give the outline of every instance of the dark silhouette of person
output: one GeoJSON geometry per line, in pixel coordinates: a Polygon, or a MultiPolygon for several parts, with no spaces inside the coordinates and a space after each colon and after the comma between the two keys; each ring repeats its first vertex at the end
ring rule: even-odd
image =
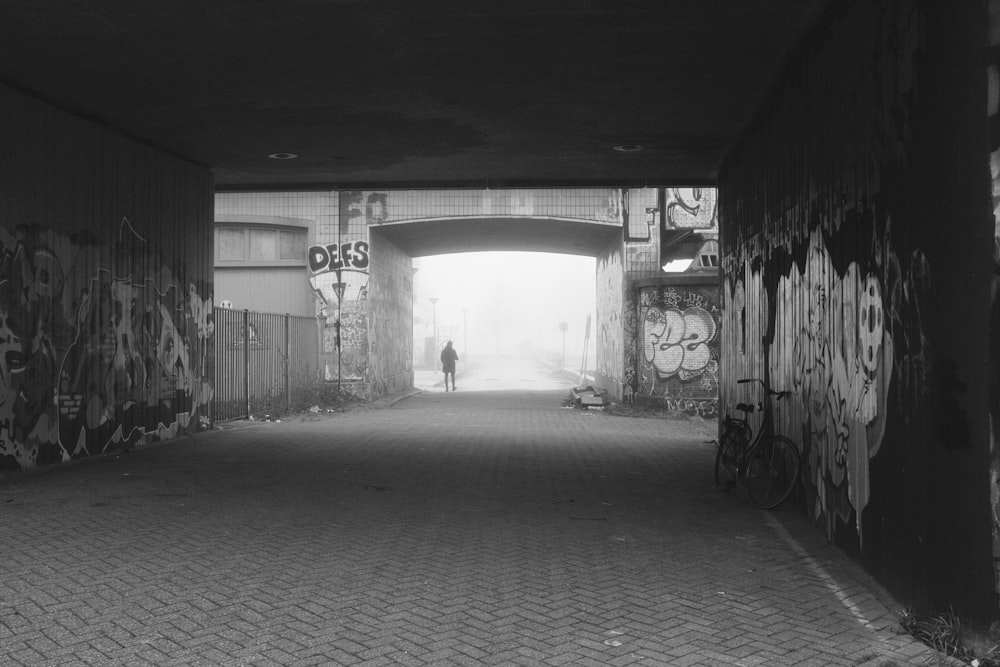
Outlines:
{"type": "Polygon", "coordinates": [[[449,389],[448,384],[449,373],[451,377],[451,390],[455,391],[455,374],[456,362],[459,356],[453,347],[453,341],[448,341],[441,353],[440,357],[445,380],[445,387],[446,393],[449,389]]]}

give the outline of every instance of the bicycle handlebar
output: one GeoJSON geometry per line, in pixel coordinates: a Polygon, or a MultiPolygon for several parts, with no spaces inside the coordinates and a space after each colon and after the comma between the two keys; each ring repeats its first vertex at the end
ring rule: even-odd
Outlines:
{"type": "Polygon", "coordinates": [[[759,383],[768,394],[775,396],[780,400],[791,393],[788,391],[775,391],[761,379],[757,378],[745,378],[737,380],[738,383],[759,383]]]}

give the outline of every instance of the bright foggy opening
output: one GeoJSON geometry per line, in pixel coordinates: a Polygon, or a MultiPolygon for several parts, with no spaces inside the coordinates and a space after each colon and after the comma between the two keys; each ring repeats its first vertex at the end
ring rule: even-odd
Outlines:
{"type": "Polygon", "coordinates": [[[596,317],[596,258],[537,252],[476,252],[422,257],[414,260],[413,362],[417,384],[441,380],[439,352],[450,339],[459,355],[458,375],[471,368],[487,373],[486,368],[538,363],[542,371],[564,369],[563,376],[587,379],[580,374],[584,369],[592,377],[595,361],[596,317]]]}

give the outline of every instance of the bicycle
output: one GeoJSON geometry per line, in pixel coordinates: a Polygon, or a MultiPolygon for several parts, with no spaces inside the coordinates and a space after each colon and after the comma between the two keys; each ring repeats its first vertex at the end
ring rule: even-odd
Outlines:
{"type": "Polygon", "coordinates": [[[774,509],[783,503],[792,493],[797,483],[800,466],[800,460],[797,446],[789,438],[774,433],[771,409],[771,398],[776,396],[779,401],[791,392],[772,390],[764,380],[753,378],[740,379],[737,383],[758,383],[764,388],[764,399],[756,405],[740,403],[735,408],[745,414],[742,418],[726,416],[718,443],[714,474],[716,483],[728,490],[742,482],[753,505],[763,509],[774,509]],[[763,425],[755,435],[747,417],[756,410],[763,414],[763,425]]]}

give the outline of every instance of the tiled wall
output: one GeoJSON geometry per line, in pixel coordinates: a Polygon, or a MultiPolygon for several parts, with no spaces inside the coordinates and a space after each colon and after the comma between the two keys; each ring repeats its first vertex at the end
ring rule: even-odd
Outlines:
{"type": "MultiPolygon", "coordinates": [[[[625,267],[631,280],[657,276],[661,273],[659,248],[660,238],[655,227],[646,241],[638,240],[633,236],[626,239],[626,252],[625,267]]],[[[635,221],[639,221],[640,226],[646,225],[646,208],[658,208],[658,190],[654,188],[628,190],[629,207],[627,224],[631,229],[637,225],[635,221]]]]}
{"type": "Polygon", "coordinates": [[[328,243],[336,237],[338,224],[338,197],[336,192],[219,192],[215,198],[215,214],[271,216],[297,218],[316,221],[316,242],[321,244],[328,243]]]}
{"type": "MultiPolygon", "coordinates": [[[[621,324],[622,357],[618,363],[623,366],[620,375],[622,379],[622,399],[631,400],[639,389],[637,373],[641,357],[640,340],[641,329],[638,313],[637,292],[634,281],[660,275],[660,236],[657,228],[653,228],[648,240],[641,240],[634,237],[627,238],[624,244],[623,267],[623,298],[620,316],[621,324]]],[[[646,222],[646,208],[658,208],[658,190],[649,188],[628,190],[629,208],[626,224],[632,229],[635,220],[646,222]]]]}
{"type": "Polygon", "coordinates": [[[24,468],[107,452],[196,431],[209,425],[212,393],[212,179],[207,170],[156,151],[0,86],[0,280],[0,468],[24,468]]]}
{"type": "Polygon", "coordinates": [[[370,224],[431,218],[491,216],[514,216],[575,219],[621,225],[622,207],[620,189],[604,189],[473,190],[366,192],[363,201],[358,203],[370,224]]]}

